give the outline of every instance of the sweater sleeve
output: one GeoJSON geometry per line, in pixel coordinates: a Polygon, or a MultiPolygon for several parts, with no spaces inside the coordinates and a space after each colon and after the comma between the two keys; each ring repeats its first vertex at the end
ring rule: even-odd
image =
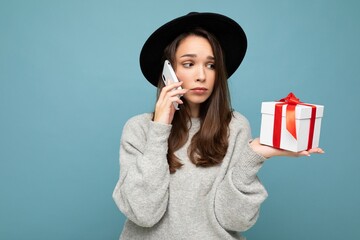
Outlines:
{"type": "Polygon", "coordinates": [[[120,177],[113,192],[113,198],[119,209],[132,221],[138,225],[144,227],[150,227],[154,225],[161,219],[165,212],[167,207],[169,194],[168,189],[170,178],[170,174],[166,156],[168,148],[168,137],[172,126],[153,122],[147,119],[145,125],[143,121],[136,121],[136,119],[132,119],[125,124],[120,145],[120,177]]]}
{"type": "Polygon", "coordinates": [[[261,203],[267,198],[267,192],[259,180],[257,174],[263,163],[265,158],[259,155],[253,151],[249,144],[250,138],[250,126],[245,118],[241,130],[237,132],[232,148],[231,159],[232,164],[229,165],[229,168],[225,176],[216,191],[214,208],[216,217],[221,226],[228,231],[238,231],[242,232],[247,230],[254,225],[258,217],[261,203]]]}

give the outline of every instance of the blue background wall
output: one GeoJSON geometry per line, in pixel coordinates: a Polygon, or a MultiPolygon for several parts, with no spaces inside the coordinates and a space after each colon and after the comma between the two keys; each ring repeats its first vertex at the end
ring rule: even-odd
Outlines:
{"type": "Polygon", "coordinates": [[[358,155],[360,130],[359,123],[360,112],[358,96],[360,76],[359,64],[360,46],[360,4],[356,0],[250,1],[131,1],[39,1],[0,0],[0,239],[118,239],[125,218],[112,201],[111,195],[119,174],[118,147],[123,125],[128,118],[136,114],[152,111],[155,100],[155,89],[144,80],[138,65],[138,56],[143,43],[155,28],[169,20],[192,11],[214,11],[230,16],[242,25],[248,35],[249,47],[243,64],[230,80],[233,107],[247,116],[251,123],[254,137],[259,135],[261,102],[282,98],[292,91],[303,101],[326,105],[320,143],[327,153],[320,156],[314,155],[309,158],[275,158],[268,161],[260,171],[260,176],[269,193],[269,197],[264,204],[257,224],[245,234],[250,239],[360,239],[360,187],[360,161],[358,155]]]}

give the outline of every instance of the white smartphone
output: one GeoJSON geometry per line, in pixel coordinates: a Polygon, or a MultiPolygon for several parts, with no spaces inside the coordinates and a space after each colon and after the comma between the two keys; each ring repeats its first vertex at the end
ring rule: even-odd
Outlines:
{"type": "MultiPolygon", "coordinates": [[[[172,67],[170,62],[167,60],[165,60],[162,73],[162,79],[165,85],[167,85],[170,83],[179,82],[178,78],[177,78],[175,73],[172,67]]],[[[173,102],[173,104],[176,110],[179,110],[178,104],[177,102],[173,102]]],[[[177,89],[182,89],[180,85],[178,88],[174,88],[174,90],[177,89]]],[[[178,95],[179,99],[181,96],[182,95],[178,95]]]]}

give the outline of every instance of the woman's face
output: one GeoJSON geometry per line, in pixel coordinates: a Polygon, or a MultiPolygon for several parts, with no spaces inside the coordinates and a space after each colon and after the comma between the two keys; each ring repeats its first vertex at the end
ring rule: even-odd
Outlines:
{"type": "Polygon", "coordinates": [[[184,96],[191,109],[199,109],[201,103],[205,102],[209,97],[213,91],[215,80],[215,60],[211,45],[206,38],[193,35],[189,35],[180,42],[175,54],[175,71],[179,80],[183,82],[182,87],[189,90],[184,96]]]}

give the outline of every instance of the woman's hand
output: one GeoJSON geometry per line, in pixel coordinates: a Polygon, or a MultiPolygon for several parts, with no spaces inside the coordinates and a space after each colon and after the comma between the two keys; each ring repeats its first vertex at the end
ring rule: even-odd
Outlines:
{"type": "Polygon", "coordinates": [[[177,96],[179,95],[183,95],[189,90],[183,89],[173,89],[182,85],[182,82],[176,82],[162,88],[160,95],[156,104],[155,111],[154,121],[166,124],[171,124],[175,112],[175,108],[172,103],[176,102],[179,104],[183,104],[183,101],[177,96]]]}
{"type": "Polygon", "coordinates": [[[255,152],[263,156],[263,157],[268,158],[276,156],[285,156],[292,157],[309,156],[313,153],[317,153],[321,154],[325,152],[320,148],[314,148],[312,149],[299,152],[293,152],[285,150],[278,149],[260,144],[259,138],[255,138],[250,144],[250,145],[255,152]]]}

